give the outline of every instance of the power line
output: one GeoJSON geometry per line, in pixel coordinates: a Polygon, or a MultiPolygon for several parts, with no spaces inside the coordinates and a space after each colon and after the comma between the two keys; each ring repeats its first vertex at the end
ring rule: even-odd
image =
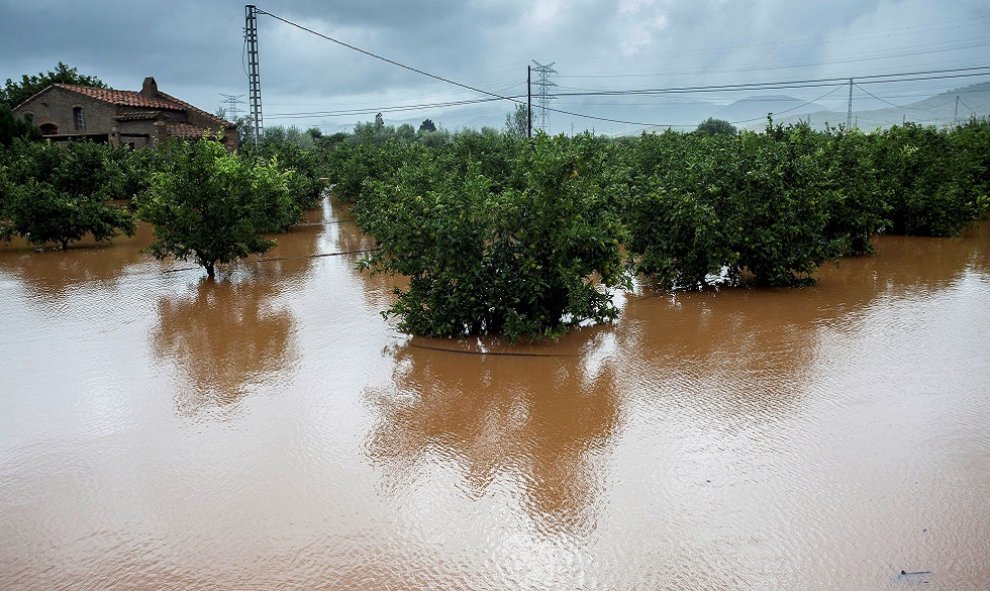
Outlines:
{"type": "MultiPolygon", "coordinates": [[[[265,14],[282,22],[326,40],[384,62],[433,79],[499,99],[519,104],[526,104],[522,101],[495,93],[466,84],[413,67],[350,44],[266,11],[258,10],[259,14],[265,14]]],[[[657,127],[670,127],[674,125],[652,123],[634,122],[586,115],[547,107],[545,110],[594,120],[657,127]]]]}
{"type": "MultiPolygon", "coordinates": [[[[828,78],[790,80],[781,81],[676,87],[621,90],[592,90],[558,93],[557,96],[613,96],[671,94],[702,93],[724,91],[731,92],[739,91],[776,90],[832,86],[838,83],[847,83],[849,77],[832,77],[828,78]]],[[[873,84],[982,76],[990,76],[990,66],[975,67],[870,75],[855,77],[863,84],[873,84]]]]}
{"type": "MultiPolygon", "coordinates": [[[[925,47],[881,54],[872,54],[867,57],[853,57],[816,62],[794,63],[780,66],[764,67],[758,64],[729,69],[706,70],[705,74],[728,74],[742,72],[783,70],[878,61],[921,55],[929,55],[988,46],[990,42],[979,39],[955,45],[925,47]]],[[[668,76],[687,76],[697,75],[696,71],[671,71],[643,74],[562,75],[562,78],[594,79],[625,78],[654,78],[668,76]]],[[[693,54],[678,54],[679,58],[693,54]]],[[[747,46],[748,50],[755,46],[747,46]]],[[[773,46],[778,47],[779,43],[773,46]]]]}
{"type": "MultiPolygon", "coordinates": [[[[824,95],[783,111],[772,113],[772,115],[782,115],[787,113],[807,106],[824,99],[843,87],[845,85],[839,85],[830,90],[824,95]]],[[[729,122],[733,124],[746,123],[762,119],[765,117],[758,117],[749,119],[729,122]]]]}
{"type": "Polygon", "coordinates": [[[859,86],[859,84],[854,84],[857,88],[869,96],[879,101],[891,106],[902,109],[909,110],[936,111],[936,109],[931,108],[919,107],[912,107],[903,105],[899,105],[891,102],[879,97],[865,89],[859,86]]]}
{"type": "MultiPolygon", "coordinates": [[[[836,42],[845,42],[852,39],[878,36],[889,37],[889,33],[903,32],[914,35],[922,31],[931,31],[962,28],[969,26],[981,26],[981,23],[973,22],[990,18],[990,13],[979,15],[975,15],[960,19],[942,21],[937,23],[929,23],[843,34],[827,41],[827,45],[836,42]],[[970,23],[963,25],[952,25],[952,23],[970,23]]],[[[735,45],[723,48],[716,51],[700,51],[679,53],[677,57],[723,55],[736,49],[756,49],[764,47],[776,49],[787,46],[821,46],[819,41],[808,41],[806,36],[801,38],[776,39],[772,42],[757,44],[747,43],[743,46],[735,45]]],[[[652,77],[672,75],[680,75],[676,72],[660,72],[645,74],[636,73],[632,74],[594,74],[562,75],[563,78],[597,78],[652,77]]],[[[715,73],[751,71],[757,66],[746,66],[743,70],[716,70],[715,73]]],[[[792,67],[809,67],[838,62],[818,62],[816,63],[796,65],[792,67]]],[[[983,43],[983,38],[966,40],[968,42],[983,43]]],[[[919,48],[929,52],[934,50],[938,52],[937,48],[919,48]]],[[[600,61],[592,57],[583,61],[600,61]]],[[[696,72],[687,72],[690,76],[696,72]]],[[[706,73],[714,71],[706,69],[706,73]]],[[[614,58],[608,58],[610,62],[614,58]]]]}
{"type": "Polygon", "coordinates": [[[341,116],[371,114],[380,113],[410,111],[485,103],[503,100],[499,98],[481,98],[465,100],[430,103],[424,103],[372,108],[350,109],[318,111],[277,113],[268,115],[269,118],[303,118],[319,116],[341,116]]]}
{"type": "MultiPolygon", "coordinates": [[[[559,93],[555,96],[617,96],[694,93],[723,91],[728,92],[806,88],[832,86],[839,82],[845,82],[846,78],[822,78],[816,79],[728,85],[715,85],[692,87],[679,87],[659,89],[643,89],[619,91],[603,91],[559,93]]],[[[291,26],[341,46],[384,62],[435,80],[485,95],[497,100],[504,100],[519,104],[526,104],[517,98],[506,96],[447,78],[400,62],[340,40],[269,12],[258,9],[257,13],[264,14],[291,26]]],[[[990,66],[871,75],[856,77],[863,84],[873,84],[960,78],[990,75],[990,66]]],[[[594,120],[652,127],[690,127],[682,125],[640,122],[601,117],[547,107],[543,110],[594,120]]]]}
{"type": "Polygon", "coordinates": [[[381,61],[436,80],[499,99],[522,103],[522,101],[515,100],[489,91],[466,84],[413,67],[345,42],[266,11],[258,10],[258,14],[264,14],[291,26],[299,29],[331,42],[381,61]]]}

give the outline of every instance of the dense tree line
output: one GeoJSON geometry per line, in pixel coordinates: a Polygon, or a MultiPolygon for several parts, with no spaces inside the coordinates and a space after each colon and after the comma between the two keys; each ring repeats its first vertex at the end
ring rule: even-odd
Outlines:
{"type": "Polygon", "coordinates": [[[990,123],[975,120],[949,131],[909,124],[870,134],[839,128],[818,132],[805,125],[769,126],[762,132],[728,130],[716,122],[691,133],[671,132],[613,139],[590,136],[525,139],[516,130],[415,133],[378,123],[363,124],[331,148],[325,157],[336,195],[356,204],[356,219],[378,242],[380,250],[365,263],[370,268],[411,277],[390,311],[410,333],[440,336],[497,333],[511,337],[557,335],[569,324],[612,317],[606,289],[622,285],[628,275],[616,274],[616,260],[658,286],[683,290],[713,282],[783,286],[808,284],[822,263],[843,256],[869,254],[871,237],[879,232],[950,237],[985,214],[990,204],[990,123]]]}
{"type": "Polygon", "coordinates": [[[450,132],[434,125],[390,126],[379,117],[348,132],[325,136],[320,131],[273,128],[232,155],[210,138],[133,151],[86,143],[50,144],[17,127],[0,153],[0,239],[20,235],[34,243],[66,246],[88,234],[98,240],[133,231],[135,218],[155,225],[154,255],[194,259],[212,276],[216,265],[271,248],[270,234],[286,230],[317,202],[329,179],[338,198],[355,203],[355,219],[380,247],[362,264],[369,269],[410,277],[387,314],[398,316],[401,328],[415,334],[454,337],[472,334],[502,334],[512,338],[557,336],[571,325],[616,317],[609,290],[627,286],[635,273],[658,286],[679,290],[714,283],[780,286],[808,284],[821,264],[841,256],[869,254],[871,237],[880,232],[941,236],[953,236],[988,210],[990,187],[990,123],[975,120],[947,131],[909,124],[869,134],[840,128],[817,132],[806,126],[768,126],[763,132],[735,131],[712,121],[691,133],[670,132],[612,139],[590,135],[526,138],[518,129],[450,132]]]}
{"type": "Polygon", "coordinates": [[[217,263],[225,263],[252,253],[263,252],[275,244],[263,235],[285,231],[318,201],[322,188],[320,165],[311,135],[273,127],[257,145],[246,146],[240,153],[229,153],[216,138],[205,137],[198,141],[175,141],[153,148],[131,150],[87,141],[54,143],[32,136],[12,138],[9,147],[0,146],[0,241],[19,236],[38,246],[54,244],[64,248],[88,235],[98,242],[111,240],[117,233],[132,234],[138,218],[154,224],[156,237],[151,250],[155,256],[197,260],[212,278],[217,263]]]}

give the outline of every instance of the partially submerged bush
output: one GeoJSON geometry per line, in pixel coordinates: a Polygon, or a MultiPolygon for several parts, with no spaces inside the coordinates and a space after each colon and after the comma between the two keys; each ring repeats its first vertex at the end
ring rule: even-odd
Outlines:
{"type": "Polygon", "coordinates": [[[134,234],[134,217],[125,207],[114,205],[110,201],[129,197],[124,169],[119,162],[124,152],[105,145],[83,142],[58,145],[48,142],[30,142],[17,140],[7,155],[6,180],[5,196],[0,197],[0,238],[21,235],[34,244],[58,243],[62,249],[90,234],[97,242],[109,240],[118,233],[134,234]]]}
{"type": "Polygon", "coordinates": [[[585,320],[604,321],[617,316],[608,289],[623,284],[622,263],[618,246],[625,236],[619,218],[604,206],[606,187],[593,175],[586,174],[588,165],[562,138],[538,137],[533,151],[525,151],[514,164],[521,172],[522,186],[495,190],[496,183],[481,172],[481,164],[471,159],[463,176],[429,155],[402,168],[389,180],[371,182],[356,211],[359,224],[375,238],[380,248],[365,264],[373,269],[410,276],[409,289],[397,290],[398,300],[386,314],[399,316],[401,329],[417,334],[450,338],[475,334],[505,334],[509,339],[555,337],[569,326],[585,320]],[[437,179],[433,189],[422,191],[424,177],[437,179]]]}
{"type": "Polygon", "coordinates": [[[229,152],[218,142],[204,138],[195,142],[175,142],[169,146],[162,169],[153,175],[149,188],[137,201],[141,218],[155,225],[155,238],[150,251],[158,258],[173,256],[181,260],[192,259],[205,268],[209,277],[214,277],[216,263],[228,263],[251,254],[267,252],[275,243],[262,235],[273,227],[285,227],[292,223],[297,211],[288,190],[292,173],[271,164],[259,165],[229,152]]]}

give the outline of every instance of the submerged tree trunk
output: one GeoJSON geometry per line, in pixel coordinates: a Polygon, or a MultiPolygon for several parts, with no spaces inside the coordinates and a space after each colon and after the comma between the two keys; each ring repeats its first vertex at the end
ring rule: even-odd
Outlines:
{"type": "Polygon", "coordinates": [[[212,261],[208,262],[204,262],[203,264],[207,272],[209,278],[211,279],[215,278],[215,262],[212,261]]]}

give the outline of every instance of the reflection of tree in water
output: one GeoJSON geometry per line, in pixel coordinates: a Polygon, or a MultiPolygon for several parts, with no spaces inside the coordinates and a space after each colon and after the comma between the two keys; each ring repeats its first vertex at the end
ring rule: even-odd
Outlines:
{"type": "Polygon", "coordinates": [[[862,316],[875,306],[885,306],[892,299],[927,297],[952,285],[969,269],[985,268],[988,224],[981,225],[965,239],[898,237],[880,237],[875,256],[841,259],[838,265],[826,264],[818,274],[819,282],[815,287],[792,289],[724,289],[716,291],[647,294],[631,298],[615,331],[620,349],[628,354],[623,375],[631,374],[659,386],[699,413],[746,422],[753,416],[767,416],[786,409],[802,396],[809,371],[822,368],[816,356],[820,329],[830,327],[845,331],[858,325],[848,317],[862,316]],[[674,391],[679,387],[691,389],[690,396],[674,391]]]}
{"type": "Polygon", "coordinates": [[[294,342],[294,320],[290,311],[272,309],[272,299],[277,294],[273,283],[257,279],[242,282],[201,280],[189,299],[162,298],[158,305],[159,324],[152,336],[154,350],[160,358],[170,358],[191,383],[192,389],[176,391],[177,403],[181,411],[191,414],[208,407],[221,407],[234,403],[250,390],[252,385],[285,379],[284,373],[297,354],[294,342]]]}
{"type": "Polygon", "coordinates": [[[335,252],[347,252],[355,254],[344,255],[353,274],[359,278],[364,287],[362,295],[369,307],[381,311],[389,307],[395,300],[392,291],[397,286],[406,286],[408,280],[404,277],[391,276],[383,273],[376,273],[358,268],[358,262],[367,257],[370,253],[362,252],[375,248],[374,238],[364,233],[354,221],[353,210],[354,205],[333,199],[327,202],[327,212],[332,205],[334,223],[329,230],[329,247],[335,252]]]}
{"type": "Polygon", "coordinates": [[[575,536],[593,530],[604,453],[608,448],[619,417],[613,378],[608,370],[594,377],[586,376],[578,357],[487,357],[424,350],[405,346],[397,352],[394,389],[373,393],[373,403],[381,418],[368,443],[370,458],[384,469],[385,483],[391,489],[410,484],[422,469],[436,469],[449,462],[457,464],[471,498],[480,497],[499,487],[522,488],[524,510],[539,530],[546,534],[562,533],[575,536]]]}
{"type": "Polygon", "coordinates": [[[910,297],[918,293],[932,292],[945,288],[957,280],[969,269],[986,272],[987,266],[987,252],[990,245],[990,222],[973,225],[961,238],[946,238],[883,236],[875,238],[876,254],[872,256],[840,259],[838,266],[827,265],[820,274],[827,280],[840,283],[842,287],[869,300],[882,296],[899,297],[910,297]]]}
{"type": "Polygon", "coordinates": [[[115,288],[130,266],[151,260],[142,250],[151,242],[151,227],[146,224],[139,224],[134,237],[116,236],[111,244],[97,244],[87,239],[73,245],[68,250],[39,252],[19,238],[8,244],[0,243],[0,271],[18,277],[29,290],[50,299],[64,299],[73,287],[91,283],[107,289],[115,288]]]}

